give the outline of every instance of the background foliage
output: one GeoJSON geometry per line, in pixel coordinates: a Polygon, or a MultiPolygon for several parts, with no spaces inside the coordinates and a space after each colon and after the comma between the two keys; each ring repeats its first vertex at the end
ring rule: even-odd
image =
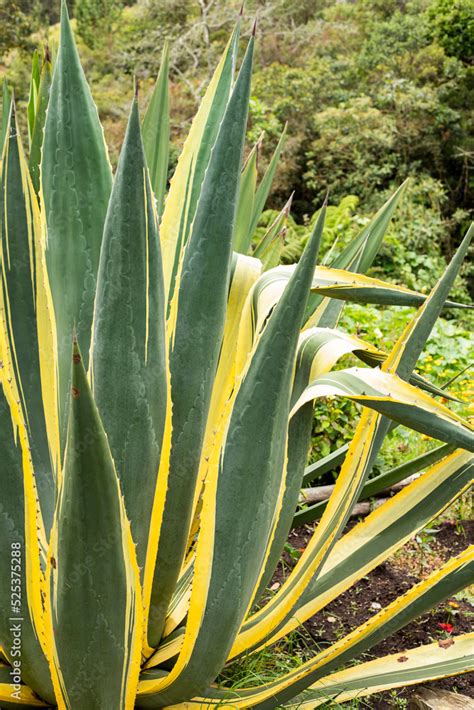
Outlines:
{"type": "MultiPolygon", "coordinates": [[[[289,264],[299,258],[325,193],[329,192],[330,205],[322,249],[327,252],[335,244],[336,254],[405,178],[410,175],[410,184],[371,273],[426,293],[443,270],[471,216],[474,157],[472,110],[474,94],[474,0],[359,0],[355,3],[330,0],[247,0],[245,14],[258,17],[258,49],[248,134],[249,146],[266,132],[258,167],[262,174],[286,121],[289,125],[287,142],[271,201],[258,230],[269,225],[294,189],[283,260],[289,264]]],[[[171,171],[199,100],[225,43],[241,3],[222,0],[144,0],[121,2],[106,0],[75,0],[69,3],[81,41],[81,56],[97,102],[115,164],[121,143],[135,74],[139,82],[142,108],[146,105],[155,79],[165,38],[171,38],[171,98],[172,126],[171,171]]],[[[12,79],[18,101],[27,102],[31,51],[45,42],[55,51],[59,3],[52,0],[0,0],[0,64],[12,79]]],[[[473,351],[471,314],[457,311],[440,320],[424,357],[425,374],[440,385],[468,365],[473,351]],[[446,370],[445,355],[451,362],[446,370]]],[[[346,305],[340,326],[388,349],[409,318],[409,310],[361,308],[346,305]]],[[[333,404],[341,409],[337,418],[316,412],[313,454],[320,456],[351,437],[355,404],[333,404]]],[[[405,447],[427,447],[416,434],[404,434],[400,427],[384,449],[387,460],[405,447]]],[[[465,302],[474,295],[473,259],[467,260],[452,297],[465,302]]],[[[466,416],[473,382],[467,375],[454,388],[464,401],[460,406],[466,416]]]]}
{"type": "MultiPolygon", "coordinates": [[[[311,213],[328,190],[334,202],[352,192],[366,211],[381,203],[377,194],[415,172],[420,181],[429,177],[429,198],[439,202],[443,219],[447,220],[443,247],[451,254],[453,244],[465,225],[472,186],[473,146],[472,128],[474,0],[361,0],[357,3],[322,0],[293,3],[286,0],[248,0],[245,13],[258,16],[259,49],[254,83],[249,139],[257,140],[262,129],[268,134],[263,159],[287,120],[291,126],[284,167],[280,172],[275,201],[296,189],[293,208],[298,217],[311,213]]],[[[171,65],[175,142],[178,146],[241,4],[222,0],[142,0],[126,3],[103,0],[74,0],[72,8],[77,20],[77,30],[85,45],[82,55],[95,83],[95,92],[102,115],[115,123],[112,135],[115,151],[122,137],[124,113],[132,90],[131,73],[136,73],[147,96],[159,67],[161,49],[166,36],[172,40],[171,65]]],[[[0,54],[5,65],[16,70],[19,96],[25,98],[27,90],[20,54],[43,40],[55,45],[58,3],[48,0],[0,0],[0,54]]]]}

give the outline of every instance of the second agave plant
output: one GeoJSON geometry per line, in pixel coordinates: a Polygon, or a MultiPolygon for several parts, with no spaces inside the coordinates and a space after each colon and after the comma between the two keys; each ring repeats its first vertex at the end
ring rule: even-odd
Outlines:
{"type": "Polygon", "coordinates": [[[257,246],[253,239],[284,141],[283,136],[263,180],[257,185],[256,147],[243,164],[254,42],[251,36],[235,77],[241,19],[237,24],[193,122],[167,193],[169,119],[167,97],[168,48],[143,124],[134,98],[117,169],[113,176],[100,122],[80,63],[66,8],[63,4],[60,43],[51,77],[49,60],[35,64],[28,115],[31,141],[28,160],[22,146],[13,97],[5,89],[1,178],[0,411],[0,707],[120,710],[167,707],[236,708],[314,707],[387,688],[463,672],[473,666],[473,634],[459,635],[447,649],[433,644],[405,652],[406,663],[392,656],[353,665],[371,646],[473,580],[473,549],[467,549],[339,641],[268,683],[230,689],[218,679],[226,664],[279,641],[390,555],[467,489],[473,477],[474,430],[436,398],[450,396],[416,374],[416,363],[441,309],[457,307],[447,297],[469,245],[470,232],[429,297],[365,276],[374,259],[404,186],[385,204],[371,222],[328,266],[318,266],[318,250],[324,225],[324,205],[298,266],[276,266],[277,244],[288,205],[257,246]],[[370,471],[387,432],[399,423],[445,442],[428,461],[413,463],[426,472],[349,531],[344,530],[353,505],[371,484],[370,471]],[[303,481],[341,463],[334,491],[302,556],[276,594],[265,594],[292,525],[303,481]],[[389,354],[337,328],[343,301],[413,306],[413,318],[389,354]],[[346,397],[362,405],[352,443],[306,470],[315,399],[346,397]],[[360,367],[333,370],[347,352],[359,357],[360,367]]]}

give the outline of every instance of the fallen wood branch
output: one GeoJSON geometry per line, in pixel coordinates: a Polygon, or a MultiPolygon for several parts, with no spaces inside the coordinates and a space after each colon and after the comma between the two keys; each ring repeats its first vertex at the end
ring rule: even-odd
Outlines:
{"type": "MultiPolygon", "coordinates": [[[[301,490],[299,502],[301,503],[315,503],[324,501],[330,498],[335,486],[333,485],[322,486],[305,488],[301,490]]],[[[384,490],[375,495],[387,498],[391,493],[395,493],[401,490],[419,477],[419,474],[415,474],[405,479],[384,490]]]]}
{"type": "Polygon", "coordinates": [[[409,706],[410,710],[474,710],[474,700],[464,695],[443,690],[427,688],[421,688],[412,696],[409,706]]]}
{"type": "Polygon", "coordinates": [[[387,502],[390,498],[382,498],[372,501],[368,501],[362,502],[355,504],[351,511],[350,515],[351,517],[364,516],[369,514],[375,509],[387,502]]]}

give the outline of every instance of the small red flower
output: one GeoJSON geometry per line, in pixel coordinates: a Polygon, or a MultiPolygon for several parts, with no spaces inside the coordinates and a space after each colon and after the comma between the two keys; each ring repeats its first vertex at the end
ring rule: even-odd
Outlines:
{"type": "Polygon", "coordinates": [[[438,623],[438,627],[444,631],[448,633],[452,633],[454,631],[454,627],[452,624],[448,623],[438,623]]]}

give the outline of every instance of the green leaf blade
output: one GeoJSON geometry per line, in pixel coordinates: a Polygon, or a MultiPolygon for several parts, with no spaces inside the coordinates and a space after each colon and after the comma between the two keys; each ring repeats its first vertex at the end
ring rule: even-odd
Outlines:
{"type": "Polygon", "coordinates": [[[168,78],[169,70],[169,43],[166,39],[163,49],[160,68],[156,82],[143,122],[143,142],[150,174],[151,185],[156,198],[159,216],[163,213],[168,173],[169,147],[170,131],[168,78]]]}
{"type": "MultiPolygon", "coordinates": [[[[211,569],[204,599],[200,595],[200,588],[195,591],[195,603],[202,607],[200,628],[194,641],[193,651],[178,677],[160,696],[160,702],[172,704],[201,693],[216,676],[224,663],[260,580],[266,549],[261,543],[271,535],[278,509],[281,505],[280,495],[286,452],[286,437],[293,371],[299,333],[325,217],[324,208],[311,239],[283,296],[262,334],[235,398],[227,432],[219,458],[216,491],[207,483],[213,502],[207,508],[205,500],[195,566],[197,576],[202,577],[209,564],[207,555],[211,554],[211,569]],[[235,502],[239,500],[239,515],[235,516],[235,502]],[[200,554],[201,537],[203,541],[202,558],[200,554]],[[212,553],[208,548],[208,539],[212,545],[212,553]]],[[[193,607],[192,593],[190,614],[193,607]]]]}
{"type": "MultiPolygon", "coordinates": [[[[54,704],[55,697],[47,660],[42,649],[30,610],[34,606],[33,591],[27,580],[27,564],[29,556],[37,556],[36,563],[39,571],[39,549],[33,547],[27,529],[29,513],[26,501],[28,493],[27,478],[24,469],[24,445],[19,438],[17,428],[12,422],[12,414],[2,381],[0,385],[0,455],[2,463],[0,467],[0,487],[2,491],[2,499],[0,505],[0,548],[3,552],[0,556],[0,644],[10,663],[18,659],[12,653],[14,649],[13,623],[20,627],[21,639],[21,671],[23,680],[27,683],[43,698],[54,704]],[[13,599],[11,585],[14,579],[18,596],[13,599]],[[17,623],[10,620],[14,614],[21,620],[17,623]],[[19,610],[17,614],[12,610],[12,605],[19,610]],[[14,572],[11,565],[15,565],[14,572]]],[[[11,693],[11,676],[8,685],[11,693]]]]}
{"type": "Polygon", "coordinates": [[[87,365],[89,351],[96,282],[103,228],[112,181],[111,169],[97,112],[81,66],[71,29],[65,3],[62,3],[60,45],[54,70],[44,133],[41,175],[44,210],[47,228],[46,261],[54,306],[58,347],[59,406],[62,446],[65,440],[70,381],[71,334],[75,328],[87,365]]]}
{"type": "Polygon", "coordinates": [[[204,177],[226,108],[231,90],[240,33],[240,20],[234,30],[195,117],[179,158],[175,172],[170,182],[170,186],[160,227],[160,232],[162,245],[165,288],[169,304],[172,300],[175,282],[182,251],[189,238],[192,223],[195,215],[204,177]]]}
{"type": "Polygon", "coordinates": [[[186,248],[176,295],[177,315],[174,332],[170,335],[172,344],[170,356],[171,390],[173,405],[173,431],[170,466],[169,487],[160,537],[152,605],[160,609],[149,631],[152,646],[158,643],[167,606],[175,585],[185,550],[193,502],[188,490],[194,487],[200,463],[200,455],[212,390],[224,328],[232,257],[232,236],[248,108],[253,49],[253,38],[248,48],[226,111],[204,180],[190,238],[186,248]]]}
{"type": "Polygon", "coordinates": [[[47,612],[51,627],[46,630],[51,636],[51,666],[57,695],[67,708],[82,707],[98,710],[108,707],[120,710],[132,707],[138,676],[141,647],[141,627],[142,613],[138,566],[118,480],[104,430],[88,384],[79,349],[74,347],[71,407],[63,478],[50,545],[47,573],[47,612]]]}
{"type": "Polygon", "coordinates": [[[250,222],[256,187],[257,177],[257,165],[258,143],[252,150],[247,160],[241,175],[239,195],[235,220],[234,233],[234,242],[233,247],[236,252],[243,254],[247,254],[249,249],[252,235],[250,231],[250,222]]]}
{"type": "Polygon", "coordinates": [[[41,73],[38,91],[37,104],[30,148],[29,165],[30,172],[35,191],[38,195],[40,188],[40,168],[42,148],[44,132],[44,126],[46,118],[46,111],[48,106],[51,83],[51,63],[48,52],[46,52],[41,73]]]}
{"type": "Polygon", "coordinates": [[[29,99],[27,106],[28,132],[30,147],[31,145],[35,121],[40,81],[40,74],[39,55],[37,50],[35,49],[33,56],[30,83],[29,99]]]}
{"type": "Polygon", "coordinates": [[[0,239],[0,255],[1,281],[0,310],[2,318],[1,330],[4,337],[2,359],[11,363],[11,374],[18,392],[24,417],[27,422],[29,438],[35,469],[36,482],[43,524],[48,535],[51,528],[55,501],[55,477],[48,442],[41,376],[41,359],[38,325],[38,293],[41,276],[38,267],[40,243],[40,223],[36,197],[32,188],[19,134],[14,105],[12,105],[10,127],[4,149],[4,162],[1,179],[0,212],[2,216],[0,239]]]}
{"type": "Polygon", "coordinates": [[[351,399],[419,432],[469,451],[474,451],[474,430],[467,421],[463,420],[430,397],[398,377],[377,369],[353,368],[329,373],[316,378],[306,389],[294,407],[293,414],[302,406],[315,397],[337,396],[351,399]]]}
{"type": "Polygon", "coordinates": [[[9,130],[10,111],[12,100],[12,95],[5,77],[2,84],[2,127],[0,149],[3,153],[3,148],[5,140],[9,130]]]}
{"type": "Polygon", "coordinates": [[[270,192],[280,157],[285,145],[286,139],[287,123],[285,126],[267,169],[256,191],[255,198],[253,205],[253,209],[252,220],[249,229],[250,239],[254,233],[265,206],[266,201],[270,192]]]}
{"type": "Polygon", "coordinates": [[[145,563],[167,405],[167,384],[163,277],[156,211],[153,204],[154,199],[147,173],[139,123],[138,107],[135,99],[132,105],[129,121],[111,196],[105,225],[96,296],[91,354],[92,383],[94,395],[108,438],[117,473],[120,479],[133,536],[136,543],[139,565],[143,569],[145,563]]]}

